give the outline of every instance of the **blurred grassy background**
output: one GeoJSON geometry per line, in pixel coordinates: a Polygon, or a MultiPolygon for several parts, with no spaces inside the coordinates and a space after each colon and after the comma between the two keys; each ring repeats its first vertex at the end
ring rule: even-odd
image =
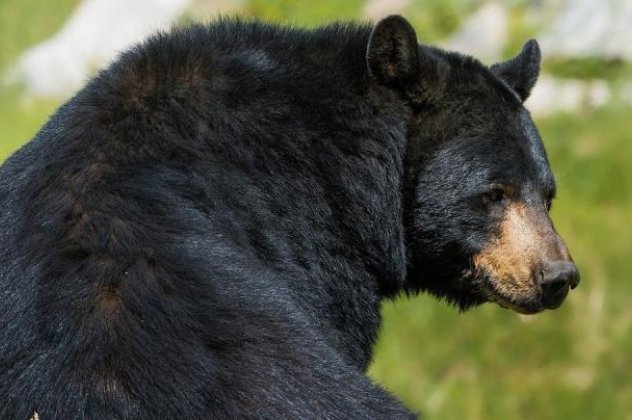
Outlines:
{"type": "MultiPolygon", "coordinates": [[[[384,304],[384,325],[370,375],[413,408],[424,412],[430,419],[632,419],[632,280],[632,108],[615,101],[597,110],[587,110],[574,114],[558,114],[537,120],[558,180],[559,197],[554,204],[552,213],[558,229],[566,239],[582,273],[583,281],[559,310],[532,317],[521,317],[492,305],[486,305],[463,314],[427,296],[384,304]]],[[[0,0],[0,70],[9,66],[26,47],[51,35],[60,27],[78,1],[0,0]]],[[[20,87],[1,86],[0,91],[0,162],[31,137],[60,102],[26,96],[20,87]]],[[[298,24],[313,25],[343,18],[359,18],[363,2],[327,0],[309,3],[286,0],[243,0],[240,13],[298,24]]],[[[415,2],[405,14],[415,25],[422,42],[435,42],[456,29],[477,2],[465,0],[425,0],[415,2]]],[[[605,77],[612,86],[632,78],[629,65],[593,59],[549,61],[543,66],[548,73],[585,79],[605,77]]],[[[516,53],[523,41],[534,34],[523,14],[518,0],[511,9],[510,45],[506,56],[516,53]]]]}

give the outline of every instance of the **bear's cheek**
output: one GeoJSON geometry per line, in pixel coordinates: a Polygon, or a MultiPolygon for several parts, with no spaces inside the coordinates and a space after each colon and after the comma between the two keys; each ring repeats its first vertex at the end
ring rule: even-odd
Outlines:
{"type": "Polygon", "coordinates": [[[490,300],[513,307],[523,302],[537,302],[540,297],[540,285],[537,277],[554,234],[546,216],[544,221],[541,215],[523,204],[513,202],[506,210],[497,236],[491,239],[490,243],[472,259],[477,270],[484,273],[486,278],[486,285],[492,290],[484,290],[490,300]]]}

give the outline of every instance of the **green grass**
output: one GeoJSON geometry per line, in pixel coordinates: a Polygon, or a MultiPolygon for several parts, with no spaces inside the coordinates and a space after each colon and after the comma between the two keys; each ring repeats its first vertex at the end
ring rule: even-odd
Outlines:
{"type": "Polygon", "coordinates": [[[545,70],[553,75],[564,78],[574,78],[587,80],[594,79],[605,79],[613,81],[622,79],[629,80],[632,75],[632,63],[627,63],[620,60],[605,60],[599,57],[588,57],[580,59],[555,59],[549,60],[546,64],[545,70]]]}
{"type": "MultiPolygon", "coordinates": [[[[632,419],[632,308],[629,303],[632,292],[632,158],[632,109],[614,104],[601,110],[577,115],[559,115],[537,121],[549,152],[551,163],[558,180],[559,193],[552,212],[559,231],[565,237],[583,276],[582,283],[559,310],[532,317],[521,317],[492,305],[486,305],[462,314],[426,295],[384,304],[384,324],[370,374],[410,406],[436,419],[632,419]]],[[[76,0],[41,2],[34,0],[0,0],[0,68],[10,64],[24,48],[52,33],[61,24],[76,0]]],[[[0,92],[0,162],[32,136],[59,102],[30,99],[18,88],[3,88],[0,92]]],[[[252,0],[244,3],[245,13],[273,19],[308,25],[359,15],[361,1],[343,2],[326,0],[308,5],[296,2],[252,0]]],[[[410,14],[424,41],[435,40],[454,28],[462,18],[462,9],[471,9],[473,2],[464,0],[414,2],[410,14]]],[[[597,74],[615,82],[627,77],[629,66],[591,61],[580,63],[547,63],[545,67],[559,74],[586,76],[597,74]]],[[[516,47],[529,35],[528,28],[518,22],[512,33],[516,47]]]]}

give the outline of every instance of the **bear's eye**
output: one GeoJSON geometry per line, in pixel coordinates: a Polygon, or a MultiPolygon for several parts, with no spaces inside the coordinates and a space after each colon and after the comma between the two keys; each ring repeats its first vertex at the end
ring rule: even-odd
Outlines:
{"type": "Polygon", "coordinates": [[[499,187],[495,187],[483,194],[482,198],[484,204],[498,204],[503,202],[507,197],[505,190],[499,187]]]}

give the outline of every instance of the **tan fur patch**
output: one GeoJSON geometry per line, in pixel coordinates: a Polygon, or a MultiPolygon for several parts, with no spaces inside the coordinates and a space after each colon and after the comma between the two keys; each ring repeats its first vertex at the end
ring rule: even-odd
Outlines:
{"type": "Polygon", "coordinates": [[[120,311],[122,302],[119,294],[117,290],[113,289],[109,289],[109,290],[102,292],[100,296],[99,295],[98,305],[107,316],[112,316],[120,311]]]}
{"type": "Polygon", "coordinates": [[[538,214],[533,210],[521,203],[516,203],[509,206],[501,223],[499,236],[494,239],[487,248],[474,257],[474,263],[477,268],[482,268],[491,276],[491,280],[495,288],[502,294],[508,297],[518,297],[532,295],[537,288],[537,280],[533,275],[543,260],[552,253],[560,254],[560,241],[547,216],[538,214]]]}
{"type": "Polygon", "coordinates": [[[123,101],[123,106],[130,106],[134,109],[141,110],[152,108],[150,104],[162,95],[167,95],[171,98],[180,98],[185,99],[189,96],[195,96],[198,92],[208,81],[203,70],[203,67],[194,56],[190,55],[180,61],[168,64],[161,62],[154,62],[152,57],[141,57],[137,63],[122,74],[117,93],[123,101]]]}

